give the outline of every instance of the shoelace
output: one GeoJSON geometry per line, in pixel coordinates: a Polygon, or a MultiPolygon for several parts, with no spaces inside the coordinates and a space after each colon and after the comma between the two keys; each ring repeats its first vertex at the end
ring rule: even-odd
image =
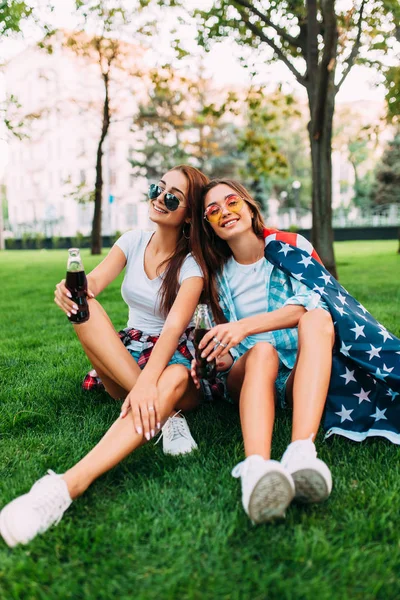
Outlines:
{"type": "Polygon", "coordinates": [[[234,478],[238,478],[246,475],[250,468],[252,463],[254,460],[255,455],[253,455],[248,457],[244,460],[239,463],[232,469],[231,474],[234,478]]]}
{"type": "Polygon", "coordinates": [[[180,410],[175,413],[175,416],[169,417],[162,429],[160,435],[155,444],[156,445],[162,438],[164,436],[171,442],[183,436],[185,439],[189,439],[188,433],[186,425],[186,421],[184,417],[176,417],[182,411],[180,410]]]}
{"type": "Polygon", "coordinates": [[[286,464],[292,460],[292,458],[303,460],[309,458],[311,453],[315,458],[317,455],[313,441],[314,434],[311,434],[308,439],[295,441],[289,446],[282,458],[282,462],[286,464]]]}
{"type": "Polygon", "coordinates": [[[44,531],[53,524],[56,525],[60,522],[64,512],[70,503],[63,488],[63,484],[60,480],[59,476],[51,470],[48,470],[48,476],[35,484],[31,491],[34,495],[32,505],[39,514],[41,521],[40,531],[44,531]]]}
{"type": "Polygon", "coordinates": [[[238,478],[245,474],[247,470],[246,460],[239,463],[232,469],[231,474],[234,478],[238,478]]]}

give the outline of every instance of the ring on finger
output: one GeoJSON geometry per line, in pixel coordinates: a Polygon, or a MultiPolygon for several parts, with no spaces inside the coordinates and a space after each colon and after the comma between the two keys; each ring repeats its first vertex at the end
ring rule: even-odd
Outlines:
{"type": "Polygon", "coordinates": [[[213,340],[216,345],[216,347],[220,345],[221,343],[218,339],[218,338],[214,336],[213,339],[213,340]]]}
{"type": "Polygon", "coordinates": [[[154,407],[153,406],[149,406],[148,409],[150,411],[154,411],[154,407]]]}
{"type": "Polygon", "coordinates": [[[226,344],[222,342],[220,342],[220,346],[224,348],[224,349],[228,347],[228,344],[226,344]]]}

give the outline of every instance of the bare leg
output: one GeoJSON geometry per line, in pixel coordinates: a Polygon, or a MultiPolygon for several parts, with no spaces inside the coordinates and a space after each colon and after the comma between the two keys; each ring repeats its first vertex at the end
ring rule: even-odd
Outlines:
{"type": "Polygon", "coordinates": [[[246,456],[257,454],[266,459],[270,458],[273,425],[275,416],[275,390],[274,385],[278,372],[279,361],[277,352],[272,345],[266,342],[258,343],[239,359],[232,369],[228,377],[228,387],[229,391],[235,399],[239,398],[241,424],[246,456]]]}
{"type": "Polygon", "coordinates": [[[289,378],[287,386],[287,394],[288,400],[293,402],[293,414],[292,441],[309,438],[311,434],[316,434],[320,423],[325,405],[330,380],[332,361],[332,349],[335,337],[333,324],[329,313],[323,309],[315,309],[304,314],[299,321],[298,330],[299,346],[296,364],[289,378]]]}
{"type": "Polygon", "coordinates": [[[140,373],[140,369],[131,355],[122,343],[105,311],[95,299],[89,299],[90,317],[88,321],[74,326],[75,331],[91,363],[103,381],[107,390],[115,398],[121,398],[121,392],[125,391],[123,398],[128,391],[132,389],[140,373]]]}
{"type": "MultiPolygon", "coordinates": [[[[119,463],[134,450],[146,442],[145,438],[136,432],[131,415],[129,414],[123,419],[117,419],[102,439],[85,457],[63,475],[64,480],[66,481],[71,498],[74,499],[85,491],[93,481],[119,463]]],[[[197,406],[199,402],[199,395],[190,377],[189,371],[182,365],[171,365],[165,369],[159,380],[158,385],[162,422],[167,419],[172,409],[182,404],[188,409],[197,406]]]]}

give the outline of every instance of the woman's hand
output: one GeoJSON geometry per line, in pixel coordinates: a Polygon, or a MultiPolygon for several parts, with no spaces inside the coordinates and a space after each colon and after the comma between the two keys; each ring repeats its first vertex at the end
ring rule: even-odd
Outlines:
{"type": "MultiPolygon", "coordinates": [[[[232,366],[233,362],[233,357],[228,352],[228,355],[222,359],[216,361],[216,368],[217,372],[222,372],[228,370],[232,366]]],[[[191,363],[191,376],[196,388],[200,390],[200,380],[197,373],[197,366],[196,359],[193,359],[191,363]]]]}
{"type": "Polygon", "coordinates": [[[123,404],[122,404],[120,417],[124,419],[131,409],[135,428],[139,435],[143,435],[149,441],[161,427],[157,386],[153,383],[138,380],[134,387],[127,396],[123,404]]]}
{"type": "MultiPolygon", "coordinates": [[[[71,317],[71,314],[77,314],[78,310],[78,306],[73,302],[71,293],[65,285],[65,279],[64,279],[56,285],[56,288],[54,294],[54,301],[68,317],[71,317]]],[[[95,295],[89,288],[87,291],[87,296],[94,299],[95,295]]]]}
{"type": "Polygon", "coordinates": [[[248,335],[242,322],[240,321],[217,325],[210,329],[208,333],[204,336],[199,345],[199,349],[201,352],[201,357],[205,358],[209,361],[216,359],[217,361],[228,354],[230,349],[238,344],[248,335]]]}

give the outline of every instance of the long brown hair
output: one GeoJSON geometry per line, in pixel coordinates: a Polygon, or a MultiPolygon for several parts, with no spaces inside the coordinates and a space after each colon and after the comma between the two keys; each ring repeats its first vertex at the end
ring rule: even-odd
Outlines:
{"type": "MultiPolygon", "coordinates": [[[[187,217],[190,221],[189,224],[185,221],[173,255],[165,261],[158,267],[160,271],[162,266],[166,266],[162,280],[162,284],[160,290],[160,309],[163,314],[167,315],[175,300],[179,286],[179,273],[186,256],[192,251],[191,246],[191,233],[193,229],[192,223],[196,207],[202,204],[202,195],[204,187],[208,184],[209,180],[207,176],[194,167],[187,165],[179,165],[169,170],[172,171],[180,171],[186,178],[188,183],[187,198],[187,217]]],[[[196,248],[194,255],[204,273],[207,269],[203,257],[196,248]]]]}
{"type": "MultiPolygon", "coordinates": [[[[226,320],[219,305],[219,299],[216,281],[217,272],[221,271],[228,258],[232,256],[232,252],[227,242],[218,237],[206,219],[204,219],[204,201],[209,191],[219,185],[223,184],[228,186],[236,192],[248,205],[253,216],[252,221],[253,230],[259,239],[263,239],[263,230],[265,226],[259,205],[250,194],[245,187],[235,180],[225,179],[213,179],[204,187],[202,201],[196,205],[196,209],[193,214],[192,241],[193,254],[195,254],[196,248],[200,248],[207,270],[207,275],[205,278],[204,294],[211,307],[216,322],[218,323],[227,321],[226,320]]],[[[197,255],[195,257],[197,261],[197,255]]]]}

